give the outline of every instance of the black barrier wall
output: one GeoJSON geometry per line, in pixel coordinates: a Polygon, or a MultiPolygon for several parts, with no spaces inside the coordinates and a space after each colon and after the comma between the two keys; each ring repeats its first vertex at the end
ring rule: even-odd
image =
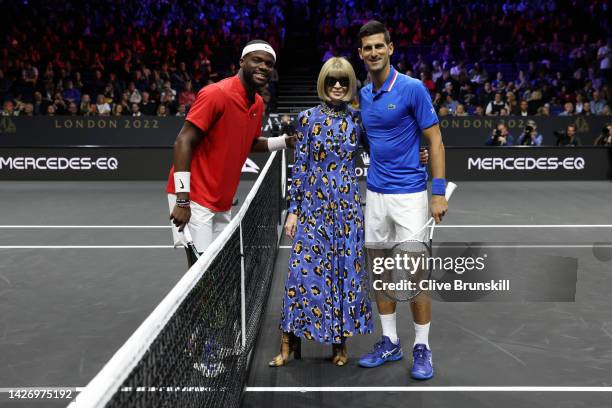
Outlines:
{"type": "Polygon", "coordinates": [[[609,117],[599,116],[549,117],[531,116],[529,117],[443,117],[439,118],[444,142],[446,146],[483,146],[491,136],[498,123],[505,123],[514,139],[514,143],[518,143],[519,137],[523,132],[528,120],[535,120],[537,127],[537,132],[543,136],[543,145],[555,147],[557,139],[553,132],[558,131],[564,131],[568,124],[574,123],[577,127],[577,134],[585,146],[592,145],[594,141],[599,135],[603,127],[610,121],[609,117]]]}
{"type": "MultiPolygon", "coordinates": [[[[172,163],[172,148],[168,147],[161,148],[38,148],[34,149],[26,148],[0,148],[0,180],[65,180],[69,181],[78,180],[167,180],[172,163]]],[[[249,156],[242,169],[242,180],[255,180],[269,157],[269,153],[254,153],[249,156]]]]}
{"type": "MultiPolygon", "coordinates": [[[[13,147],[82,146],[86,145],[115,147],[126,146],[140,146],[159,147],[172,146],[184,120],[176,117],[98,117],[57,116],[53,117],[0,117],[0,147],[13,147]]],[[[533,119],[537,124],[538,130],[544,137],[544,145],[554,145],[556,141],[553,131],[564,130],[569,123],[576,122],[578,134],[585,145],[591,145],[609,119],[601,116],[587,117],[506,117],[502,118],[492,117],[441,117],[440,124],[444,140],[446,146],[483,146],[500,120],[506,123],[516,142],[528,119],[533,119]]],[[[277,114],[269,114],[264,121],[264,135],[273,134],[279,127],[277,114]]]]}
{"type": "MultiPolygon", "coordinates": [[[[166,180],[172,161],[172,148],[89,148],[0,148],[0,180],[166,180]]],[[[612,148],[594,147],[568,148],[539,147],[489,148],[458,148],[448,147],[446,151],[447,178],[451,180],[524,181],[547,180],[612,180],[612,148]]],[[[249,156],[242,169],[242,180],[255,179],[268,158],[268,153],[256,153],[249,156]]],[[[356,175],[364,181],[367,176],[369,157],[363,150],[357,157],[356,175]]],[[[289,167],[293,161],[292,153],[287,151],[289,167]]]]}

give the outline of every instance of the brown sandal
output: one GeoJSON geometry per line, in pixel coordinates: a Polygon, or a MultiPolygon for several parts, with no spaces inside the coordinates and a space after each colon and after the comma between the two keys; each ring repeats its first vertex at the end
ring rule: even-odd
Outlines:
{"type": "Polygon", "coordinates": [[[332,344],[332,363],[337,366],[343,366],[347,364],[348,360],[348,353],[346,343],[344,341],[340,344],[332,344]]]}
{"type": "Polygon", "coordinates": [[[269,367],[279,367],[283,366],[288,363],[292,353],[295,360],[301,360],[301,338],[297,337],[292,333],[287,333],[283,332],[281,338],[280,354],[276,356],[268,363],[269,367]]]}

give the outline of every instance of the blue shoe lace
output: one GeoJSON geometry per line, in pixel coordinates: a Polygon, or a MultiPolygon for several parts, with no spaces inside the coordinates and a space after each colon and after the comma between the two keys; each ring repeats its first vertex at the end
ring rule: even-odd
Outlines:
{"type": "Polygon", "coordinates": [[[413,354],[415,365],[417,364],[422,365],[420,364],[425,364],[427,361],[427,355],[426,357],[427,348],[424,346],[416,346],[413,352],[413,354]]]}
{"type": "Polygon", "coordinates": [[[375,343],[371,352],[366,355],[370,356],[377,356],[378,354],[377,352],[384,347],[384,339],[380,338],[382,339],[375,343]]]}

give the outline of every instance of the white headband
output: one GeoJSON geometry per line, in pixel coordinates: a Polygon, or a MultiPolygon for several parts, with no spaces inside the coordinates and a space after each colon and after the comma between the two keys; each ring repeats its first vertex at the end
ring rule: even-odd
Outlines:
{"type": "Polygon", "coordinates": [[[275,62],[276,60],[276,56],[275,52],[271,46],[267,44],[263,43],[256,43],[245,46],[242,52],[241,58],[242,58],[249,53],[256,51],[263,51],[268,53],[272,55],[274,59],[275,62]]]}

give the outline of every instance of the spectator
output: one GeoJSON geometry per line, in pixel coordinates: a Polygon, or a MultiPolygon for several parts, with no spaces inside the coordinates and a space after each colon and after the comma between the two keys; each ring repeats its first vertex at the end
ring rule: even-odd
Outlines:
{"type": "Polygon", "coordinates": [[[170,81],[166,81],[165,83],[164,81],[164,86],[161,92],[161,99],[162,101],[166,101],[173,102],[176,98],[176,92],[173,88],[172,90],[172,85],[170,81]]]}
{"type": "Polygon", "coordinates": [[[612,79],[610,74],[612,70],[612,38],[608,38],[607,44],[603,45],[603,42],[600,42],[601,46],[599,48],[597,52],[597,59],[599,63],[599,68],[604,78],[606,79],[608,84],[610,84],[612,79]]]}
{"type": "Polygon", "coordinates": [[[62,97],[65,101],[69,102],[73,102],[77,105],[80,101],[81,97],[81,91],[76,88],[74,88],[73,83],[71,80],[67,80],[69,81],[66,81],[66,87],[67,88],[62,91],[62,97]]]}
{"type": "Polygon", "coordinates": [[[612,147],[612,124],[608,123],[602,130],[601,134],[595,139],[594,144],[596,146],[601,146],[612,147]]]}
{"type": "Polygon", "coordinates": [[[574,110],[576,115],[578,115],[582,113],[584,102],[584,95],[580,93],[577,93],[576,98],[576,102],[574,106],[574,110]]]}
{"type": "Polygon", "coordinates": [[[508,106],[508,110],[509,114],[514,115],[516,115],[515,116],[519,114],[519,107],[518,102],[514,93],[512,92],[507,92],[506,95],[506,105],[508,106]]]}
{"type": "Polygon", "coordinates": [[[24,116],[29,117],[34,116],[34,105],[30,103],[26,103],[28,104],[25,104],[24,111],[22,112],[22,116],[24,116]]]}
{"type": "Polygon", "coordinates": [[[177,112],[175,115],[175,116],[180,117],[185,117],[186,115],[186,105],[184,104],[179,104],[177,111],[177,112]]]}
{"type": "Polygon", "coordinates": [[[581,113],[578,115],[581,116],[592,116],[592,114],[590,102],[586,101],[584,102],[583,103],[583,107],[581,113]]]}
{"type": "Polygon", "coordinates": [[[3,108],[1,114],[3,116],[18,116],[19,112],[14,109],[14,105],[12,101],[5,101],[3,105],[3,108]]]}
{"type": "Polygon", "coordinates": [[[420,74],[420,78],[424,86],[428,89],[430,93],[434,92],[436,88],[435,82],[431,79],[431,75],[426,72],[421,72],[420,74]]]}
{"type": "Polygon", "coordinates": [[[556,146],[567,146],[571,147],[582,146],[582,143],[580,139],[577,135],[577,128],[575,124],[571,124],[566,127],[566,132],[562,133],[555,132],[557,137],[557,141],[556,146]]]}
{"type": "Polygon", "coordinates": [[[468,115],[463,104],[458,104],[454,113],[454,116],[468,116],[468,115]]]}
{"type": "Polygon", "coordinates": [[[46,108],[47,104],[43,100],[41,92],[37,91],[34,94],[33,111],[34,115],[40,115],[46,112],[46,108]]]}
{"type": "Polygon", "coordinates": [[[79,110],[79,114],[85,116],[89,116],[93,114],[92,110],[92,106],[89,94],[83,94],[80,102],[78,112],[79,110]]]}
{"type": "Polygon", "coordinates": [[[68,111],[68,115],[73,116],[77,116],[79,113],[77,105],[73,102],[69,102],[67,110],[68,111]]]}
{"type": "Polygon", "coordinates": [[[496,127],[492,132],[491,136],[485,143],[485,145],[490,146],[512,146],[514,141],[513,136],[509,132],[507,125],[504,123],[498,123],[496,127]]]}
{"type": "Polygon", "coordinates": [[[480,106],[476,106],[474,113],[475,116],[485,116],[485,111],[484,107],[479,105],[480,106]]]}
{"type": "Polygon", "coordinates": [[[96,111],[98,115],[103,116],[109,116],[111,113],[111,107],[105,100],[104,95],[100,94],[97,96],[96,103],[96,111]]]}
{"type": "Polygon", "coordinates": [[[139,89],[136,86],[135,82],[130,82],[128,86],[128,100],[130,104],[137,104],[141,103],[142,100],[142,96],[139,89]]]}
{"type": "Polygon", "coordinates": [[[564,108],[563,112],[560,113],[559,116],[573,116],[574,114],[574,107],[572,103],[571,102],[567,102],[564,104],[564,108]]]}
{"type": "Polygon", "coordinates": [[[523,146],[541,146],[543,141],[543,137],[537,130],[537,123],[533,120],[528,120],[523,133],[519,137],[518,141],[518,145],[523,146]]]}
{"type": "Polygon", "coordinates": [[[187,106],[191,106],[195,100],[196,96],[196,94],[193,89],[191,81],[186,81],[183,90],[180,94],[179,97],[179,104],[183,104],[187,106]]]}
{"type": "Polygon", "coordinates": [[[140,107],[138,104],[134,103],[135,104],[132,104],[131,112],[133,117],[140,117],[142,116],[142,112],[140,111],[140,107]]]}
{"type": "Polygon", "coordinates": [[[479,104],[483,106],[489,105],[487,104],[494,99],[494,95],[495,93],[492,88],[490,82],[485,82],[483,88],[479,91],[478,96],[479,104]]]}
{"type": "Polygon", "coordinates": [[[115,104],[112,109],[112,116],[122,116],[126,114],[127,113],[124,109],[124,105],[120,104],[115,104]]]}
{"type": "Polygon", "coordinates": [[[47,106],[47,112],[46,110],[47,116],[55,116],[56,112],[55,105],[51,104],[47,106]]]}
{"type": "Polygon", "coordinates": [[[140,104],[140,110],[142,114],[148,116],[152,116],[156,115],[157,109],[157,104],[149,100],[149,93],[145,91],[145,92],[142,93],[142,101],[140,104]]]}
{"type": "Polygon", "coordinates": [[[600,90],[595,90],[592,95],[592,99],[590,103],[592,113],[596,115],[600,115],[602,112],[606,104],[606,101],[602,99],[600,90]]]}
{"type": "Polygon", "coordinates": [[[444,103],[444,106],[446,106],[449,112],[453,114],[456,110],[459,104],[460,103],[453,99],[453,95],[450,93],[446,95],[446,99],[444,103]]]}
{"type": "Polygon", "coordinates": [[[440,117],[444,117],[449,116],[449,109],[445,106],[441,106],[438,111],[438,116],[440,117]]]}
{"type": "Polygon", "coordinates": [[[63,98],[61,94],[61,92],[56,92],[53,96],[53,104],[55,108],[55,113],[61,115],[66,113],[67,111],[67,105],[63,98]]]}
{"type": "Polygon", "coordinates": [[[505,108],[507,112],[509,110],[508,106],[502,99],[502,94],[497,91],[494,95],[494,99],[487,104],[486,115],[491,116],[499,115],[501,110],[505,108]]]}
{"type": "Polygon", "coordinates": [[[4,100],[4,99],[11,88],[12,86],[12,81],[9,79],[5,77],[3,69],[0,69],[0,100],[4,100]]]}
{"type": "Polygon", "coordinates": [[[547,106],[540,106],[537,111],[536,116],[544,116],[549,117],[550,115],[549,107],[547,106]]]}
{"type": "Polygon", "coordinates": [[[157,109],[156,116],[160,117],[164,117],[168,116],[168,114],[166,106],[162,104],[160,104],[157,109]]]}
{"type": "Polygon", "coordinates": [[[521,100],[519,104],[519,109],[517,115],[520,116],[529,116],[530,114],[528,108],[528,102],[525,100],[521,100]]]}

